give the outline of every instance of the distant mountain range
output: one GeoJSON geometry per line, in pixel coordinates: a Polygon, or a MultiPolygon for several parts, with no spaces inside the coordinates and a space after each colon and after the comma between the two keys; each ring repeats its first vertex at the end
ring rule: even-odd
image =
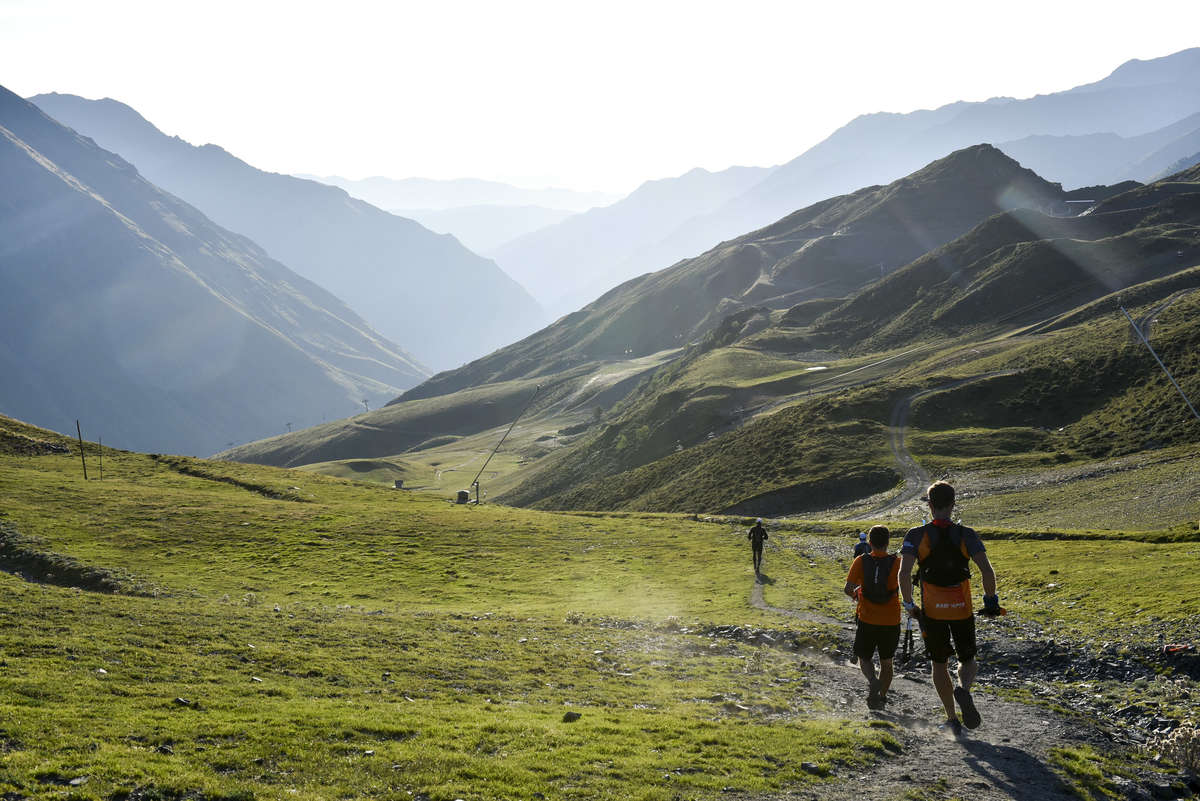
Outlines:
{"type": "Polygon", "coordinates": [[[453,235],[469,248],[478,253],[487,255],[516,238],[557,223],[575,214],[571,211],[534,206],[488,205],[484,204],[441,209],[388,209],[399,215],[416,220],[433,231],[453,235]]]}
{"type": "Polygon", "coordinates": [[[445,394],[473,386],[558,371],[583,362],[644,356],[664,349],[684,346],[705,334],[727,316],[746,308],[786,309],[806,301],[843,297],[931,250],[963,234],[988,217],[1011,208],[1026,207],[1065,212],[1066,194],[989,145],[961,150],[887,186],[866,188],[798,210],[772,225],[717,246],[702,255],[660,271],[629,280],[578,311],[564,317],[535,334],[462,367],[439,374],[400,397],[405,400],[445,394]]]}
{"type": "Polygon", "coordinates": [[[530,189],[499,182],[474,179],[457,179],[443,180],[420,178],[395,179],[379,176],[356,180],[335,176],[300,175],[300,177],[342,188],[353,196],[385,209],[419,209],[440,210],[484,205],[491,206],[533,206],[579,213],[593,207],[607,205],[621,198],[618,194],[557,188],[530,189]]]}
{"type": "Polygon", "coordinates": [[[669,264],[671,260],[661,261],[654,247],[663,235],[690,218],[712,211],[763,179],[772,170],[758,167],[734,167],[715,173],[698,168],[678,177],[646,182],[626,198],[603,208],[596,208],[508,242],[493,252],[498,263],[526,287],[555,316],[570,312],[591,301],[622,281],[669,264]]]}
{"type": "Polygon", "coordinates": [[[599,192],[583,192],[558,188],[530,189],[497,182],[474,179],[439,180],[419,178],[395,179],[380,177],[352,180],[337,176],[300,176],[344,189],[351,195],[398,215],[416,220],[433,231],[452,235],[476,253],[487,255],[500,246],[520,236],[558,222],[574,214],[617,201],[621,195],[599,192]]]}
{"type": "Polygon", "coordinates": [[[335,296],[276,261],[249,239],[221,228],[196,209],[148,182],[134,166],[52,119],[30,103],[0,87],[0,376],[0,411],[65,432],[80,418],[89,436],[120,447],[205,455],[239,442],[350,415],[366,401],[375,405],[428,376],[428,369],[374,331],[335,296]]]}
{"type": "Polygon", "coordinates": [[[893,451],[898,409],[912,410],[915,443],[940,470],[975,470],[1028,482],[1039,468],[1200,441],[1200,429],[1116,310],[1119,303],[1147,322],[1179,300],[1169,326],[1156,326],[1155,342],[1189,391],[1198,392],[1200,330],[1189,324],[1200,302],[1200,166],[1146,186],[1134,182],[1067,192],[983,143],[954,152],[897,181],[824,200],[664,270],[631,280],[536,334],[456,371],[440,374],[367,417],[371,426],[331,424],[231,450],[228,458],[289,465],[353,458],[383,458],[408,465],[440,465],[486,446],[532,401],[507,455],[519,467],[485,477],[505,503],[543,508],[791,514],[850,505],[865,513],[905,481],[893,451]]]}
{"type": "Polygon", "coordinates": [[[983,102],[958,102],[933,110],[862,115],[790,162],[769,171],[741,174],[745,182],[730,181],[696,201],[694,174],[661,183],[644,203],[637,193],[605,209],[597,209],[509,242],[493,253],[499,265],[525,285],[554,316],[574,310],[631,277],[693,257],[726,240],[767,225],[794,210],[866,186],[889,183],[957,149],[983,142],[992,143],[1043,177],[1071,188],[1154,178],[1181,159],[1200,150],[1200,49],[1189,49],[1160,59],[1127,62],[1103,80],[1062,92],[1025,99],[996,98],[983,102]]]}
{"type": "Polygon", "coordinates": [[[999,148],[1025,166],[1067,187],[1078,187],[1100,184],[1114,184],[1126,180],[1149,182],[1165,174],[1177,172],[1180,161],[1200,152],[1200,111],[1158,130],[1138,136],[1125,137],[1110,133],[1063,136],[1038,135],[999,144],[999,148]]]}
{"type": "Polygon", "coordinates": [[[258,170],[214,145],[196,147],[179,138],[166,136],[131,108],[113,100],[89,100],[71,95],[47,94],[31,100],[56,119],[131,162],[148,180],[188,201],[219,224],[253,239],[275,258],[339,297],[383,334],[411,351],[423,362],[439,369],[453,366],[490,351],[536,329],[544,321],[543,312],[524,289],[490,261],[470,252],[451,236],[434,234],[419,224],[350,197],[345,191],[312,181],[258,170]]]}
{"type": "MultiPolygon", "coordinates": [[[[950,152],[977,143],[1012,142],[1034,136],[1083,136],[1099,133],[1136,137],[1165,128],[1200,111],[1200,47],[1157,59],[1127,62],[1103,80],[1069,90],[1026,99],[998,98],[983,102],[958,102],[930,111],[867,114],[854,120],[715,211],[692,218],[661,238],[658,259],[660,265],[707,250],[719,241],[765,225],[795,209],[863,186],[891,182],[950,152]]],[[[1111,176],[1115,165],[1099,161],[1091,178],[1075,173],[1080,184],[1098,184],[1131,176],[1111,176]]],[[[1058,181],[1052,171],[1042,177],[1058,181]]]]}

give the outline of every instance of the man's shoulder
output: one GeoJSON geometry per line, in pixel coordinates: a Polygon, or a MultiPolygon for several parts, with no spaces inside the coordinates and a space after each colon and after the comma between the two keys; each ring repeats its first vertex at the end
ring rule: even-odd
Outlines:
{"type": "Polygon", "coordinates": [[[960,535],[964,544],[966,545],[968,552],[972,554],[985,549],[983,542],[977,531],[970,527],[960,524],[960,535]]]}

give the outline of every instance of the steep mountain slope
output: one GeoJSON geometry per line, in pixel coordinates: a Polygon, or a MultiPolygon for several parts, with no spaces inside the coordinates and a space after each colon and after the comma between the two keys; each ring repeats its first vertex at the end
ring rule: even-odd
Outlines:
{"type": "Polygon", "coordinates": [[[435,368],[445,368],[490,351],[538,327],[543,314],[529,295],[493,263],[469,252],[451,236],[435,235],[415,222],[384,212],[335,188],[297,178],[260,171],[212,144],[197,148],[176,137],[166,136],[132,109],[113,100],[93,101],[70,95],[39,95],[32,100],[56,119],[132,162],[147,179],[189,202],[220,225],[252,238],[274,257],[336,295],[383,333],[435,368]]]}
{"type": "Polygon", "coordinates": [[[707,213],[762,179],[770,170],[765,168],[733,167],[715,174],[699,168],[674,178],[646,182],[633,193],[610,206],[593,209],[507,243],[494,253],[498,263],[533,293],[555,316],[574,310],[631,277],[671,263],[630,256],[653,245],[667,231],[694,215],[707,213]]]}
{"type": "Polygon", "coordinates": [[[1116,195],[1100,203],[1084,217],[1062,219],[1027,210],[998,215],[959,239],[920,258],[865,290],[818,320],[813,332],[845,347],[873,350],[927,337],[932,332],[952,335],[983,326],[1013,325],[1044,320],[1128,286],[1164,277],[1200,259],[1200,187],[1185,173],[1116,195]]]}
{"type": "Polygon", "coordinates": [[[401,400],[428,397],[497,381],[550,374],[584,362],[638,356],[687,344],[713,328],[732,311],[753,306],[782,310],[808,299],[841,297],[959,235],[1001,210],[1022,207],[1061,211],[1065,194],[988,145],[956,152],[889,186],[870,187],[802,209],[767,227],[725,243],[696,258],[632,280],[528,338],[456,370],[443,373],[402,396],[401,400]]]}
{"type": "MultiPolygon", "coordinates": [[[[1020,205],[1051,208],[1075,197],[1045,182],[988,145],[962,150],[889,187],[874,187],[813,206],[731,244],[746,249],[788,248],[776,261],[790,269],[737,273],[739,259],[690,260],[609,293],[615,298],[666,278],[669,289],[641,311],[657,321],[669,300],[711,316],[677,351],[663,352],[632,384],[563,415],[553,403],[535,403],[484,482],[502,502],[548,508],[794,514],[844,507],[838,514],[911,516],[906,486],[938,471],[986,486],[1025,487],[1045,471],[1066,471],[1081,479],[1108,474],[1093,461],[1140,453],[1200,441],[1200,430],[1115,307],[1123,303],[1144,325],[1189,392],[1200,393],[1194,313],[1200,298],[1200,247],[1194,170],[1150,186],[1090,187],[1079,191],[1101,203],[1084,217],[1058,217],[1020,205]],[[855,264],[871,267],[872,280],[840,299],[786,291],[780,280],[792,267],[828,281],[830,290],[852,285],[855,264]],[[769,304],[721,303],[731,285],[760,292],[769,304]],[[919,253],[909,264],[894,269],[879,252],[900,253],[904,247],[919,253]],[[920,249],[958,223],[969,229],[943,245],[920,249]],[[927,472],[896,458],[907,442],[927,472]],[[1010,212],[996,210],[1015,196],[1026,199],[1010,212]],[[824,248],[845,238],[848,251],[824,248]],[[884,260],[884,277],[879,280],[875,259],[884,260]]],[[[379,412],[379,430],[354,432],[356,447],[382,456],[390,437],[433,440],[403,455],[408,469],[426,470],[432,487],[452,489],[469,482],[507,425],[451,445],[439,444],[431,410],[486,411],[484,393],[511,418],[536,382],[560,397],[576,398],[600,376],[598,354],[630,351],[637,315],[609,330],[586,310],[491,358],[433,379],[379,412]]],[[[272,460],[302,446],[303,433],[240,448],[236,457],[272,460]]],[[[329,430],[319,449],[350,456],[329,430]]],[[[643,323],[646,349],[657,347],[650,324],[643,323]]]]}
{"type": "MultiPolygon", "coordinates": [[[[1161,129],[1200,111],[1200,47],[1157,59],[1127,62],[1101,81],[1061,92],[1025,99],[997,98],[984,102],[951,104],[935,110],[904,114],[882,113],[860,116],[714,212],[691,219],[671,233],[663,232],[657,252],[660,264],[701,252],[720,240],[762,226],[792,210],[867,185],[892,181],[951,151],[979,142],[1009,142],[1034,135],[1073,136],[1107,133],[1130,138],[1161,129]]],[[[1109,181],[1108,164],[1099,164],[1103,171],[1091,180],[1075,179],[1084,185],[1109,181]]]]}
{"type": "Polygon", "coordinates": [[[427,370],[375,332],[334,296],[279,264],[249,240],[218,227],[193,208],[145,181],[133,166],[54,121],[32,105],[0,87],[0,274],[5,288],[0,297],[0,410],[63,431],[77,418],[107,442],[125,447],[209,454],[234,441],[259,438],[292,422],[299,426],[350,413],[364,398],[376,402],[427,376],[427,370]]]}
{"type": "Polygon", "coordinates": [[[1103,458],[1200,440],[1200,428],[1116,310],[1123,303],[1145,321],[1175,302],[1170,329],[1156,333],[1156,346],[1192,394],[1198,390],[1199,331],[1187,321],[1200,300],[1200,170],[1112,196],[1083,218],[1053,218],[1028,209],[998,215],[865,289],[809,327],[792,323],[792,311],[761,332],[745,336],[742,315],[732,316],[689,356],[661,369],[579,446],[548,459],[504,500],[550,508],[721,511],[768,515],[826,508],[886,490],[899,479],[888,445],[888,425],[896,426],[898,404],[906,397],[931,397],[913,410],[933,461],[969,457],[999,467],[1103,458]],[[786,359],[775,358],[779,378],[750,382],[743,363],[787,349],[856,349],[864,359],[891,361],[895,369],[859,391],[804,394],[821,385],[785,373],[786,359]],[[742,426],[736,407],[778,405],[788,399],[787,409],[742,426]],[[686,380],[700,358],[710,366],[704,384],[686,380]],[[716,376],[717,349],[737,353],[716,376]],[[693,431],[727,432],[698,442],[693,431]],[[898,353],[924,353],[917,359],[893,361],[898,353]]]}

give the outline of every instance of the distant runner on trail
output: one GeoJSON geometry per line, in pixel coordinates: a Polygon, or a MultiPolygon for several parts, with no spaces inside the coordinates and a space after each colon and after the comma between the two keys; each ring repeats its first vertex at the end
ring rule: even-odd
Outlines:
{"type": "Polygon", "coordinates": [[[763,522],[762,518],[757,518],[755,524],[749,531],[747,536],[751,543],[752,549],[753,564],[756,575],[759,573],[762,560],[763,543],[769,536],[766,530],[763,526],[763,522]]]}
{"type": "Polygon", "coordinates": [[[855,557],[847,576],[844,593],[857,601],[857,627],[854,645],[854,653],[869,687],[867,706],[874,711],[886,706],[888,692],[893,676],[893,659],[900,637],[901,607],[898,592],[901,561],[900,556],[886,552],[891,537],[888,527],[876,525],[871,528],[868,536],[870,553],[855,557]],[[877,650],[879,655],[879,673],[877,678],[873,658],[877,650]]]}
{"type": "Polygon", "coordinates": [[[871,552],[871,546],[868,542],[868,536],[867,532],[860,532],[858,536],[858,541],[855,545],[853,551],[852,558],[867,554],[871,552]]]}
{"type": "Polygon", "coordinates": [[[982,720],[969,692],[977,672],[975,621],[972,612],[969,562],[973,560],[980,570],[984,593],[982,615],[993,616],[1003,614],[996,592],[996,577],[977,532],[970,528],[951,522],[950,518],[955,502],[955,489],[948,483],[939,480],[930,486],[925,497],[930,509],[932,522],[907,532],[901,551],[902,557],[899,580],[904,606],[910,615],[919,615],[932,668],[932,679],[947,716],[945,727],[958,737],[964,725],[969,729],[977,728],[982,720]],[[922,600],[919,611],[913,603],[911,573],[914,561],[919,562],[922,600]],[[954,686],[946,663],[952,651],[958,656],[958,686],[954,686]],[[956,712],[956,700],[962,713],[961,723],[956,712]]]}

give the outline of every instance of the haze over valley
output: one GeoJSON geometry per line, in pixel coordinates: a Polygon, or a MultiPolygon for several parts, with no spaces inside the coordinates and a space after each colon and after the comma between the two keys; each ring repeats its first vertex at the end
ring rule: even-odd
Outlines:
{"type": "Polygon", "coordinates": [[[311,799],[953,799],[1028,801],[1188,798],[1200,791],[1200,591],[1194,571],[1200,512],[1200,6],[1157,0],[1136,7],[863,3],[850,8],[769,2],[719,8],[686,4],[351,4],[333,8],[0,0],[0,471],[0,794],[4,801],[241,801],[311,799]]]}

